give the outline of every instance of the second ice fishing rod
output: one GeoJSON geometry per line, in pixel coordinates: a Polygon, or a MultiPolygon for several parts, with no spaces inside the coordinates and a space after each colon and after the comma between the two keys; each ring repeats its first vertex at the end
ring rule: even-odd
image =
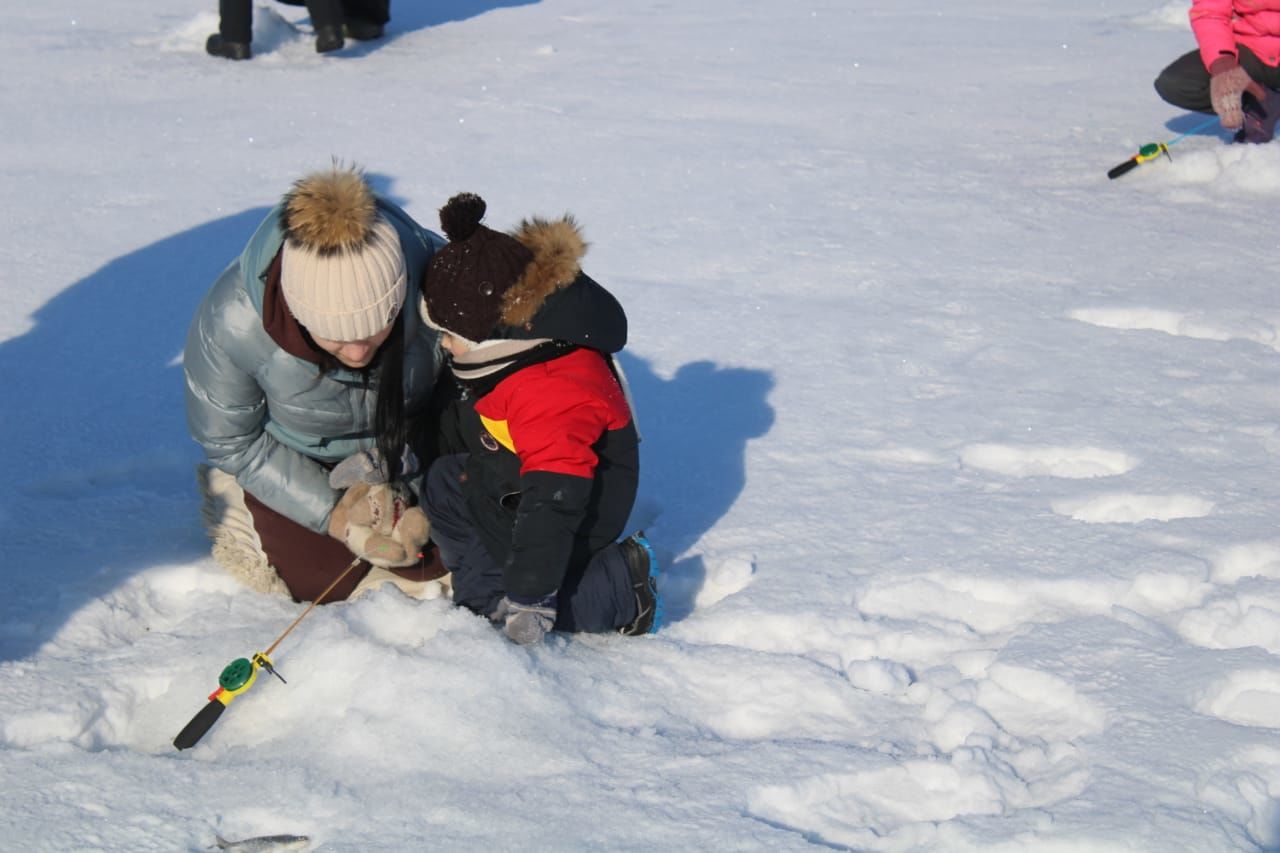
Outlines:
{"type": "Polygon", "coordinates": [[[208,704],[197,713],[172,742],[179,751],[192,747],[204,736],[234,699],[248,690],[255,681],[259,670],[264,670],[285,682],[284,678],[275,670],[270,656],[289,633],[353,570],[360,564],[361,558],[357,557],[338,576],[275,640],[264,652],[257,652],[250,658],[239,658],[227,665],[219,676],[217,688],[210,694],[208,704]]]}
{"type": "Polygon", "coordinates": [[[1168,141],[1149,143],[1141,146],[1138,152],[1127,160],[1110,169],[1107,173],[1108,179],[1115,179],[1127,173],[1143,163],[1157,158],[1163,155],[1172,159],[1168,149],[1187,137],[1207,128],[1218,122],[1219,118],[1215,115],[1198,125],[1168,141]]]}

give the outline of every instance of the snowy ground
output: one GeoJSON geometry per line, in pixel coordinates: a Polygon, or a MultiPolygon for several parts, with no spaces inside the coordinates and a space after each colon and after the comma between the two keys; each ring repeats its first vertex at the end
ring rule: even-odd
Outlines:
{"type": "Polygon", "coordinates": [[[12,10],[0,39],[5,68],[0,101],[0,444],[5,450],[0,537],[0,849],[205,850],[222,838],[295,833],[317,850],[982,849],[1224,850],[1280,848],[1280,305],[1273,282],[1277,240],[1268,216],[1280,199],[1280,145],[1241,148],[1206,130],[1115,183],[1104,172],[1147,142],[1169,139],[1199,122],[1158,102],[1149,81],[1192,43],[1184,1],[1102,0],[591,2],[587,0],[396,0],[389,39],[317,57],[303,9],[259,2],[255,61],[231,64],[202,54],[216,3],[47,0],[12,10]],[[177,359],[193,306],[290,180],[334,157],[362,164],[425,225],[450,193],[473,189],[490,200],[490,225],[572,210],[594,244],[585,267],[624,299],[634,328],[627,360],[646,436],[642,520],[665,562],[670,625],[652,638],[563,637],[526,651],[443,601],[412,601],[391,590],[313,613],[275,653],[289,684],[259,682],[194,750],[177,754],[170,740],[204,701],[225,663],[267,646],[301,608],[239,589],[211,563],[199,524],[177,359]]]}

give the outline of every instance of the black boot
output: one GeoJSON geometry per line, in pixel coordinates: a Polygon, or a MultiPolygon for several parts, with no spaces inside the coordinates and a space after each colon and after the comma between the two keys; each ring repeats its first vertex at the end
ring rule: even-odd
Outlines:
{"type": "Polygon", "coordinates": [[[222,35],[216,33],[209,36],[206,42],[206,52],[212,56],[234,60],[246,60],[251,58],[250,44],[246,42],[235,42],[224,39],[222,35]]]}
{"type": "Polygon", "coordinates": [[[384,34],[384,25],[363,20],[355,19],[348,19],[343,28],[345,36],[354,40],[373,40],[381,38],[384,34]]]}
{"type": "Polygon", "coordinates": [[[632,591],[636,598],[637,616],[631,623],[618,629],[621,634],[629,636],[641,635],[656,632],[663,623],[664,617],[663,603],[657,584],[658,566],[653,550],[643,531],[639,531],[620,543],[631,581],[632,591]]]}
{"type": "Polygon", "coordinates": [[[317,53],[326,53],[344,48],[344,41],[340,27],[336,26],[322,26],[316,28],[316,38],[315,45],[317,53]]]}
{"type": "Polygon", "coordinates": [[[1264,98],[1260,103],[1250,92],[1243,93],[1242,106],[1244,121],[1242,128],[1237,132],[1234,141],[1257,144],[1267,143],[1273,138],[1277,122],[1280,118],[1280,92],[1266,88],[1264,98]]]}

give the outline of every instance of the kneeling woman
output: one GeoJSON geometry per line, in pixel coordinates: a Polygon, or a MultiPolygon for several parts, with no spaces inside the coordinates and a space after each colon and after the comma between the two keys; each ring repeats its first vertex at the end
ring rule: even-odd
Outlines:
{"type": "Polygon", "coordinates": [[[323,600],[337,601],[380,579],[419,585],[442,572],[432,570],[425,519],[400,486],[402,453],[413,421],[426,411],[440,363],[438,334],[423,323],[416,311],[421,273],[444,239],[420,227],[402,209],[375,194],[359,172],[335,167],[300,179],[258,228],[239,257],[219,276],[192,321],[184,353],[188,426],[209,459],[201,474],[206,516],[218,562],[255,589],[286,592],[298,601],[313,601],[359,556],[368,562],[348,574],[323,600]],[[382,460],[382,484],[359,483],[346,490],[331,485],[331,469],[345,458],[382,460]]]}

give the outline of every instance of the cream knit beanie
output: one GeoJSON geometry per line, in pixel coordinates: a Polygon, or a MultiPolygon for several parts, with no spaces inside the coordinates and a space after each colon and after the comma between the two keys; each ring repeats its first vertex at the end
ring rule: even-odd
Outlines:
{"type": "Polygon", "coordinates": [[[282,223],[285,234],[281,266],[281,287],[291,313],[312,335],[332,341],[350,342],[372,337],[385,328],[397,317],[405,299],[407,279],[406,262],[395,227],[378,211],[373,193],[359,172],[336,168],[300,179],[285,199],[282,223]]]}

